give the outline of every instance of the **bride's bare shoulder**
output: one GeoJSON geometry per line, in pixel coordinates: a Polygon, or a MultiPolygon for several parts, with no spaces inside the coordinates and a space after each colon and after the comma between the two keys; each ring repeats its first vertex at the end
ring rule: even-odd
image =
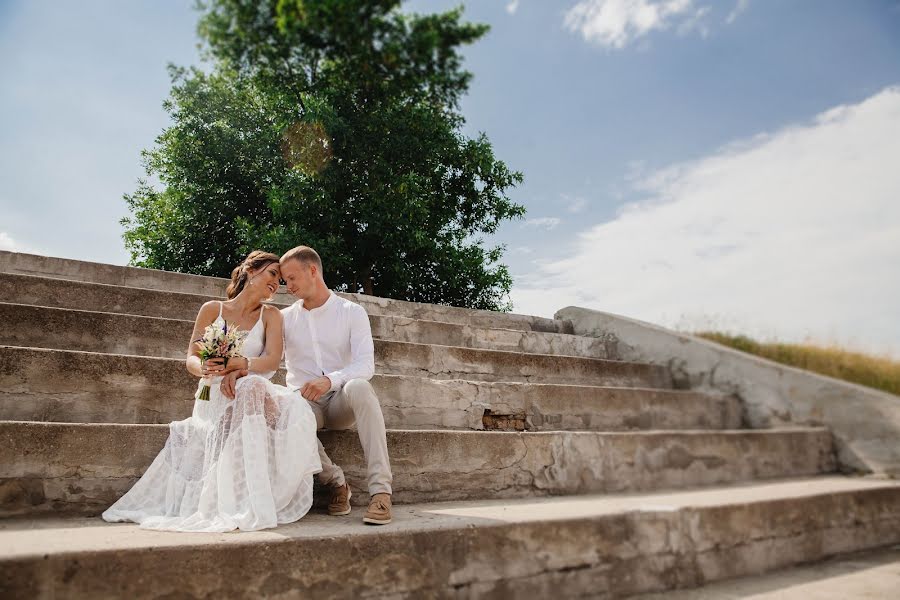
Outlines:
{"type": "Polygon", "coordinates": [[[282,311],[275,306],[268,305],[264,310],[263,319],[266,324],[283,324],[283,316],[282,311]]]}
{"type": "Polygon", "coordinates": [[[199,322],[211,322],[218,316],[221,302],[217,301],[206,301],[200,308],[196,320],[199,322]]]}

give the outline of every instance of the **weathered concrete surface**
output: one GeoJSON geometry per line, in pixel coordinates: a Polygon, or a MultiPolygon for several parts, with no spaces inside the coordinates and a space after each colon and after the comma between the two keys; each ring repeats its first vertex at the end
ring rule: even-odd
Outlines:
{"type": "Polygon", "coordinates": [[[127,267],[61,258],[5,251],[0,251],[0,272],[21,274],[65,280],[82,281],[137,288],[154,289],[164,288],[175,291],[214,296],[223,296],[227,283],[225,279],[133,267],[127,267]]]}
{"type": "Polygon", "coordinates": [[[741,427],[741,407],[734,397],[672,390],[519,383],[474,382],[458,380],[439,381],[400,376],[394,377],[376,377],[375,384],[386,420],[411,428],[424,427],[482,429],[485,410],[489,410],[494,417],[521,416],[526,429],[533,431],[606,431],[666,429],[736,429],[741,427]]]}
{"type": "Polygon", "coordinates": [[[0,321],[9,325],[0,330],[0,345],[65,349],[93,352],[107,352],[127,355],[184,358],[187,351],[194,323],[189,321],[151,317],[44,307],[0,302],[0,321]]]}
{"type": "Polygon", "coordinates": [[[814,564],[787,569],[768,574],[729,580],[708,585],[698,589],[651,593],[632,596],[631,600],[837,600],[861,599],[874,600],[896,600],[900,586],[900,545],[890,548],[847,555],[814,564]]]}
{"type": "Polygon", "coordinates": [[[552,384],[595,385],[630,387],[672,388],[672,381],[668,370],[658,365],[577,357],[549,355],[406,343],[379,340],[375,342],[376,371],[387,374],[403,374],[436,379],[460,379],[484,381],[519,381],[552,384]]]}
{"type": "Polygon", "coordinates": [[[746,575],[900,541],[900,485],[836,477],[677,493],[396,506],[394,524],[383,528],[364,527],[357,513],[345,519],[312,513],[297,523],[262,532],[231,534],[178,534],[141,530],[132,524],[110,525],[95,519],[8,520],[0,523],[0,588],[11,596],[41,599],[84,598],[346,598],[555,598],[585,596],[608,598],[669,588],[697,586],[726,577],[746,575]]]}
{"type": "Polygon", "coordinates": [[[572,326],[569,322],[534,316],[431,304],[404,301],[352,293],[340,293],[339,295],[364,306],[370,314],[401,316],[414,319],[428,320],[463,324],[476,327],[501,328],[550,333],[573,334],[572,326]]]}
{"type": "MultiPolygon", "coordinates": [[[[77,281],[62,280],[54,278],[0,272],[0,302],[103,312],[127,314],[193,321],[203,303],[215,299],[224,299],[224,293],[220,294],[218,288],[211,294],[184,293],[165,289],[153,289],[77,281]]],[[[274,304],[280,308],[287,305],[274,304]]]]}
{"type": "MultiPolygon", "coordinates": [[[[4,251],[0,251],[0,272],[36,276],[62,280],[86,282],[154,290],[163,289],[181,293],[200,295],[206,297],[223,297],[228,281],[224,279],[139,268],[127,267],[4,251]]],[[[569,334],[573,333],[570,323],[540,317],[502,313],[396,300],[357,294],[341,294],[340,295],[363,305],[370,314],[377,314],[465,324],[475,327],[493,327],[569,334]]],[[[273,300],[277,304],[290,304],[295,300],[282,288],[273,300]]]]}
{"type": "Polygon", "coordinates": [[[198,380],[186,371],[183,360],[55,350],[9,347],[0,347],[0,419],[30,421],[143,423],[165,423],[190,416],[198,380]]]}
{"type": "MultiPolygon", "coordinates": [[[[830,434],[821,428],[765,431],[599,433],[591,432],[556,432],[518,433],[427,430],[389,430],[388,443],[394,477],[394,497],[397,502],[413,502],[652,490],[708,485],[760,479],[811,475],[832,472],[834,465],[830,434]]],[[[163,446],[168,433],[167,425],[73,424],[0,421],[0,516],[56,511],[98,513],[126,491],[146,468],[163,446]]],[[[355,431],[325,432],[319,434],[331,458],[343,467],[359,503],[365,502],[365,460],[355,431]]]]}
{"type": "MultiPolygon", "coordinates": [[[[734,397],[690,391],[446,380],[436,380],[411,376],[377,374],[372,380],[389,428],[484,429],[485,410],[496,416],[521,416],[529,430],[735,429],[741,426],[741,407],[734,397]]],[[[134,423],[142,424],[167,423],[190,415],[197,379],[187,373],[182,360],[69,351],[0,346],[0,419],[26,421],[134,423]]],[[[284,384],[284,372],[278,373],[274,381],[284,384]]]]}
{"type": "MultiPolygon", "coordinates": [[[[671,387],[671,380],[665,368],[655,365],[569,356],[563,356],[404,342],[375,339],[376,363],[379,372],[445,379],[461,378],[488,381],[528,381],[537,379],[546,383],[663,387],[671,387]]],[[[4,303],[0,303],[0,321],[7,324],[0,332],[0,345],[63,349],[131,355],[184,358],[193,327],[191,321],[4,303]]]]}
{"type": "MultiPolygon", "coordinates": [[[[92,283],[78,282],[16,274],[0,273],[0,302],[4,303],[152,317],[193,322],[199,308],[205,302],[215,298],[211,296],[92,283]]],[[[386,314],[372,314],[370,320],[374,337],[388,340],[523,352],[603,358],[616,358],[607,355],[605,344],[596,338],[501,327],[509,319],[504,315],[482,326],[386,314]]],[[[185,342],[179,337],[172,342],[179,349],[185,342]]],[[[439,316],[432,311],[421,311],[428,316],[439,316]]],[[[20,310],[24,318],[29,314],[20,310]]],[[[274,304],[279,308],[286,305],[274,304]]]]}
{"type": "Polygon", "coordinates": [[[743,402],[749,427],[761,428],[800,424],[829,426],[835,435],[839,463],[844,470],[900,476],[900,397],[776,363],[728,348],[718,344],[620,316],[576,307],[569,307],[557,312],[556,317],[572,322],[577,334],[599,337],[618,356],[625,360],[645,361],[668,366],[679,385],[738,394],[743,402]]]}
{"type": "Polygon", "coordinates": [[[373,337],[379,339],[425,344],[431,344],[524,353],[615,359],[608,355],[605,345],[597,338],[555,333],[536,332],[513,329],[492,328],[409,318],[372,315],[370,319],[373,337]]]}

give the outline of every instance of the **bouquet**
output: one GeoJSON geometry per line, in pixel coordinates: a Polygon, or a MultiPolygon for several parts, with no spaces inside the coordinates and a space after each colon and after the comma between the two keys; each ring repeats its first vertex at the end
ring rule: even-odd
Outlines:
{"type": "MultiPolygon", "coordinates": [[[[217,320],[205,328],[203,336],[195,341],[199,349],[198,354],[202,362],[214,358],[224,358],[224,365],[227,366],[228,359],[240,355],[244,341],[248,334],[236,327],[229,329],[224,319],[217,320]]],[[[205,385],[201,388],[196,397],[199,400],[210,400],[210,377],[204,377],[205,385]]]]}

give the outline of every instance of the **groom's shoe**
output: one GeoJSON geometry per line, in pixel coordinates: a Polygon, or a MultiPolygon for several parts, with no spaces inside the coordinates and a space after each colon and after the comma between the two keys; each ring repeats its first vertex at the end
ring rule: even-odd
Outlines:
{"type": "Polygon", "coordinates": [[[383,525],[391,523],[392,519],[391,512],[392,503],[390,494],[384,493],[378,493],[371,497],[370,503],[367,511],[362,521],[368,524],[383,525]]]}
{"type": "Polygon", "coordinates": [[[328,506],[328,514],[332,516],[341,516],[349,514],[351,510],[350,502],[351,492],[348,484],[346,483],[340,486],[335,486],[331,488],[331,495],[330,502],[328,506]]]}

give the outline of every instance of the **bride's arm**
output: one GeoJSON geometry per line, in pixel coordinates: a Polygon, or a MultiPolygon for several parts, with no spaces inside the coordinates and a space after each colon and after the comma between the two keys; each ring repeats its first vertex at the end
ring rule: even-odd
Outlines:
{"type": "Polygon", "coordinates": [[[264,373],[272,373],[278,370],[283,356],[283,317],[280,310],[273,308],[267,308],[264,317],[265,337],[266,341],[264,352],[260,357],[252,359],[251,366],[251,372],[264,373]]]}
{"type": "Polygon", "coordinates": [[[222,370],[222,359],[212,359],[206,363],[205,368],[198,355],[198,348],[194,341],[201,337],[206,327],[212,323],[218,316],[219,302],[211,301],[204,304],[200,309],[196,318],[194,326],[186,353],[186,368],[193,375],[199,377],[203,377],[208,374],[220,374],[217,372],[222,370]]]}

